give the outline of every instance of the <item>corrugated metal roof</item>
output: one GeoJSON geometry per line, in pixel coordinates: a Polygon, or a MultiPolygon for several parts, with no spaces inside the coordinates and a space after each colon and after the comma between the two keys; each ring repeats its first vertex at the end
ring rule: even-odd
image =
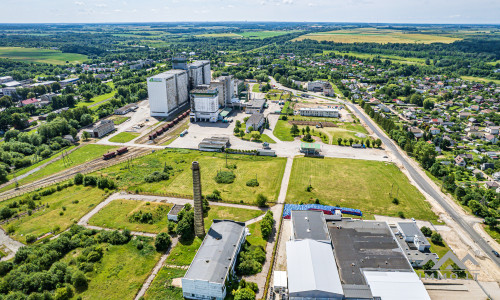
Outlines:
{"type": "Polygon", "coordinates": [[[367,271],[363,271],[364,275],[374,297],[379,297],[384,300],[398,300],[402,299],[409,300],[431,300],[422,282],[415,272],[389,272],[367,271]]]}

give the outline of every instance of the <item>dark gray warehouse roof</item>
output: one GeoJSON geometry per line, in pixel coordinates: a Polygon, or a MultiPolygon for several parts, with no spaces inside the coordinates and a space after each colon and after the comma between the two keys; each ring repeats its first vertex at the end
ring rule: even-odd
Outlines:
{"type": "Polygon", "coordinates": [[[324,215],[322,211],[309,210],[305,211],[291,211],[291,217],[293,229],[293,236],[295,240],[309,239],[326,242],[330,243],[331,241],[324,215]]]}
{"type": "Polygon", "coordinates": [[[237,256],[237,251],[240,241],[245,232],[245,224],[241,222],[237,222],[228,220],[214,220],[198,251],[195,256],[184,278],[192,280],[200,280],[223,284],[226,278],[227,273],[237,256]]]}

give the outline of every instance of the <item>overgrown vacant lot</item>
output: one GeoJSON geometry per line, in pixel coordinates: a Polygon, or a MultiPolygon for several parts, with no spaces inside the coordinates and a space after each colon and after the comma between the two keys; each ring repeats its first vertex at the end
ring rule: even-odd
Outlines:
{"type": "Polygon", "coordinates": [[[168,224],[167,214],[173,204],[154,202],[149,202],[133,200],[120,199],[111,202],[90,219],[89,224],[106,228],[121,229],[127,229],[134,231],[157,233],[162,232],[168,232],[167,228],[168,224]],[[132,219],[133,214],[138,212],[147,213],[151,213],[153,216],[152,224],[137,222],[132,219]]]}
{"type": "MultiPolygon", "coordinates": [[[[88,289],[82,293],[77,295],[85,299],[132,299],[139,290],[161,255],[161,254],[155,251],[152,238],[147,238],[141,237],[144,247],[140,250],[137,249],[138,237],[124,245],[106,245],[104,255],[99,263],[95,263],[95,270],[85,274],[90,279],[88,289]]],[[[78,249],[68,253],[63,260],[71,264],[71,260],[78,256],[78,249]]]]}
{"type": "Polygon", "coordinates": [[[322,159],[301,157],[294,159],[291,177],[287,195],[287,203],[313,203],[317,197],[322,204],[356,208],[362,210],[365,218],[372,219],[374,214],[393,216],[398,216],[398,212],[403,212],[405,217],[433,221],[437,221],[437,216],[430,210],[430,204],[426,202],[424,197],[415,186],[411,185],[408,179],[395,165],[383,162],[348,159],[326,158],[322,159]],[[398,206],[392,202],[396,195],[399,202],[398,206]],[[310,181],[312,188],[310,192],[306,191],[310,181]],[[392,189],[392,198],[390,195],[392,189]]]}
{"type": "MultiPolygon", "coordinates": [[[[110,203],[90,219],[89,224],[106,228],[121,229],[127,229],[135,231],[155,233],[164,232],[168,232],[168,220],[167,215],[173,204],[154,202],[148,202],[137,200],[122,200],[115,200],[110,203]],[[139,212],[146,213],[152,213],[153,219],[151,223],[142,223],[135,221],[131,218],[134,214],[139,212]]],[[[211,225],[214,219],[227,219],[244,222],[262,215],[262,211],[253,209],[246,209],[231,207],[212,205],[205,218],[205,226],[207,230],[211,225]]]]}
{"type": "Polygon", "coordinates": [[[129,142],[130,141],[139,136],[139,134],[138,133],[126,132],[122,132],[114,136],[109,139],[110,142],[123,143],[129,142]]]}
{"type": "MultiPolygon", "coordinates": [[[[19,184],[22,185],[45,177],[62,171],[67,168],[77,166],[95,159],[112,150],[118,148],[115,146],[99,145],[93,144],[89,144],[81,147],[68,154],[67,159],[61,159],[52,163],[28,176],[19,180],[19,184]]],[[[15,187],[15,184],[12,184],[0,189],[0,191],[4,191],[15,187]]]]}
{"type": "MultiPolygon", "coordinates": [[[[9,226],[15,230],[11,235],[11,237],[24,243],[26,242],[26,235],[31,234],[37,237],[52,231],[57,227],[62,231],[64,231],[88,212],[96,205],[105,199],[107,195],[103,190],[93,187],[86,187],[79,185],[75,185],[54,193],[47,196],[42,196],[40,200],[35,200],[36,206],[44,204],[49,206],[34,213],[30,216],[26,215],[17,220],[2,225],[2,228],[8,232],[9,226]]],[[[1,207],[4,208],[15,203],[19,206],[16,210],[23,212],[28,210],[26,205],[21,205],[20,202],[34,194],[30,194],[21,196],[2,202],[1,207]]]]}
{"type": "Polygon", "coordinates": [[[45,49],[35,48],[13,47],[0,47],[0,58],[7,58],[27,62],[33,62],[46,63],[60,65],[65,64],[67,61],[72,64],[80,64],[86,60],[87,60],[87,56],[81,54],[71,53],[64,53],[58,50],[45,49]]]}
{"type": "Polygon", "coordinates": [[[236,169],[230,170],[226,168],[225,154],[184,150],[168,149],[145,156],[132,161],[119,164],[96,173],[114,178],[120,188],[135,192],[146,192],[160,194],[169,193],[184,197],[192,198],[192,172],[190,168],[192,161],[198,161],[200,164],[202,180],[202,191],[204,195],[210,194],[216,189],[221,192],[223,201],[250,203],[254,202],[257,194],[262,193],[268,197],[270,201],[277,199],[286,161],[282,158],[260,157],[241,155],[228,155],[228,165],[236,165],[236,169]],[[169,179],[149,183],[145,181],[145,177],[156,171],[162,172],[165,165],[173,168],[169,172],[169,179]],[[232,184],[217,183],[214,178],[220,170],[231,171],[237,176],[232,184]],[[257,177],[260,185],[256,187],[245,186],[247,181],[257,177]]]}
{"type": "Polygon", "coordinates": [[[155,278],[152,284],[147,291],[145,295],[145,299],[150,300],[162,300],[166,299],[173,300],[183,300],[182,289],[171,285],[173,279],[183,277],[187,270],[182,269],[163,267],[159,272],[155,278]]]}
{"type": "Polygon", "coordinates": [[[338,30],[333,31],[312,33],[306,34],[294,39],[294,41],[300,41],[306,39],[321,41],[329,41],[341,43],[379,43],[383,44],[390,43],[422,43],[426,44],[435,43],[453,43],[453,42],[462,39],[442,35],[422,33],[413,33],[397,30],[370,28],[360,28],[356,29],[338,30]]]}

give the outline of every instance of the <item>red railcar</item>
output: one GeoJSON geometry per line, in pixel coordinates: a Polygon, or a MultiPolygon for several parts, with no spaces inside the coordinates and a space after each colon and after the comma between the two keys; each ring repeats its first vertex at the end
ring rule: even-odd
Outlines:
{"type": "Polygon", "coordinates": [[[166,125],[162,127],[163,132],[167,132],[169,128],[169,125],[166,125]]]}
{"type": "Polygon", "coordinates": [[[156,131],[156,135],[159,136],[163,133],[163,130],[161,129],[156,131]]]}
{"type": "Polygon", "coordinates": [[[112,151],[114,152],[109,152],[103,155],[103,159],[105,160],[110,159],[116,156],[116,152],[112,151]]]}
{"type": "Polygon", "coordinates": [[[171,128],[175,125],[173,124],[175,123],[171,122],[169,123],[168,124],[168,128],[171,128]]]}
{"type": "Polygon", "coordinates": [[[128,148],[127,147],[123,147],[119,149],[115,152],[119,155],[126,153],[128,150],[128,148]]]}

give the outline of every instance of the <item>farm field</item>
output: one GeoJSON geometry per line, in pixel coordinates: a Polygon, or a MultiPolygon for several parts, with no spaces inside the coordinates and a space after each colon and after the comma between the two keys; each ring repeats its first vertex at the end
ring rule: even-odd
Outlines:
{"type": "Polygon", "coordinates": [[[168,232],[168,223],[167,216],[168,212],[173,205],[171,204],[155,202],[149,202],[134,200],[119,199],[111,202],[90,219],[88,224],[106,228],[119,229],[128,229],[132,231],[136,231],[153,233],[168,232]],[[133,214],[140,211],[144,213],[151,213],[153,216],[153,220],[152,224],[135,222],[131,220],[133,214]]]}
{"type": "MultiPolygon", "coordinates": [[[[107,195],[103,190],[93,187],[86,187],[79,185],[72,186],[47,196],[42,196],[40,201],[37,201],[37,205],[45,204],[49,206],[32,213],[32,215],[27,215],[19,219],[2,225],[2,228],[7,231],[10,227],[15,230],[10,236],[18,241],[26,243],[26,235],[30,234],[38,237],[53,231],[54,228],[58,227],[60,231],[64,231],[76,222],[96,205],[105,199],[107,195]]],[[[2,208],[15,202],[19,203],[21,200],[26,198],[26,194],[18,197],[2,202],[2,208]]]]}
{"type": "MultiPolygon", "coordinates": [[[[68,155],[68,159],[62,159],[48,165],[42,169],[18,181],[20,185],[37,180],[64,170],[69,167],[71,167],[85,163],[102,156],[104,154],[111,150],[118,148],[114,146],[99,145],[93,144],[89,144],[81,147],[72,152],[68,155]]],[[[0,189],[0,192],[10,189],[15,187],[15,184],[12,184],[0,189]]]]}
{"type": "Polygon", "coordinates": [[[182,300],[184,299],[181,288],[172,286],[172,279],[179,278],[183,277],[187,270],[175,268],[163,267],[158,273],[151,285],[147,291],[144,298],[147,300],[162,300],[166,299],[173,300],[182,300]]]}
{"type": "Polygon", "coordinates": [[[142,250],[137,249],[138,238],[135,238],[125,245],[107,245],[105,253],[100,263],[96,264],[95,271],[86,274],[90,280],[88,289],[82,293],[78,294],[83,299],[132,299],[139,290],[156,263],[162,255],[154,250],[153,239],[141,237],[144,242],[144,246],[142,250]]]}
{"type": "Polygon", "coordinates": [[[139,136],[139,133],[127,132],[122,132],[110,138],[109,141],[112,142],[121,143],[125,143],[130,141],[139,136]]]}
{"type": "Polygon", "coordinates": [[[20,61],[31,63],[45,63],[58,65],[62,65],[68,62],[72,64],[77,64],[82,63],[87,60],[87,56],[81,54],[71,53],[63,53],[58,50],[43,49],[35,48],[13,47],[0,47],[0,58],[7,58],[20,61]]]}
{"type": "Polygon", "coordinates": [[[493,82],[496,84],[500,84],[500,80],[493,79],[480,77],[466,76],[461,76],[462,79],[474,82],[493,82]]]}
{"type": "Polygon", "coordinates": [[[128,163],[123,163],[112,166],[96,173],[115,179],[119,187],[124,190],[150,193],[162,195],[167,194],[185,198],[192,198],[191,162],[196,161],[200,162],[202,181],[202,190],[205,195],[210,194],[215,190],[220,191],[223,201],[253,204],[257,194],[262,193],[268,197],[271,202],[277,198],[286,162],[284,158],[259,157],[242,155],[228,155],[228,165],[236,165],[236,169],[230,170],[237,176],[232,184],[217,183],[214,178],[219,170],[227,170],[225,154],[203,152],[181,149],[167,149],[136,159],[128,163]],[[165,165],[174,168],[169,173],[169,179],[150,183],[145,182],[145,177],[155,171],[163,171],[165,165]],[[260,184],[258,187],[246,187],[246,181],[257,177],[260,184]]]}
{"type": "MultiPolygon", "coordinates": [[[[376,58],[392,60],[393,61],[408,64],[425,65],[425,58],[405,57],[395,55],[377,54],[362,53],[354,52],[343,52],[335,51],[327,50],[329,51],[324,51],[324,54],[333,53],[337,55],[341,55],[342,56],[347,55],[356,57],[360,59],[371,59],[376,58]]],[[[339,92],[335,91],[336,94],[339,92]]],[[[335,86],[334,89],[335,90],[335,86]]]]}
{"type": "Polygon", "coordinates": [[[405,217],[437,222],[437,217],[432,211],[429,204],[415,186],[411,185],[408,179],[395,165],[383,162],[348,159],[326,158],[322,159],[301,157],[294,160],[287,196],[287,203],[314,203],[315,199],[319,199],[320,203],[327,205],[335,205],[359,209],[363,212],[363,218],[372,219],[374,214],[391,216],[398,216],[399,211],[403,213],[405,217]],[[310,182],[313,191],[305,191],[310,182]],[[399,204],[392,203],[394,198],[398,198],[399,204]]]}
{"type": "Polygon", "coordinates": [[[199,37],[203,37],[222,38],[241,38],[258,39],[262,39],[279,36],[296,32],[300,32],[297,30],[285,31],[277,30],[275,31],[247,31],[235,33],[230,32],[226,33],[213,33],[197,35],[195,36],[199,37]]]}
{"type": "Polygon", "coordinates": [[[306,39],[321,41],[329,41],[341,43],[379,43],[383,44],[390,43],[422,43],[426,44],[435,43],[453,43],[453,42],[462,39],[442,35],[419,33],[407,33],[402,31],[385,29],[365,28],[360,28],[358,29],[337,30],[335,31],[321,32],[306,34],[294,39],[293,41],[300,41],[306,39]]]}

